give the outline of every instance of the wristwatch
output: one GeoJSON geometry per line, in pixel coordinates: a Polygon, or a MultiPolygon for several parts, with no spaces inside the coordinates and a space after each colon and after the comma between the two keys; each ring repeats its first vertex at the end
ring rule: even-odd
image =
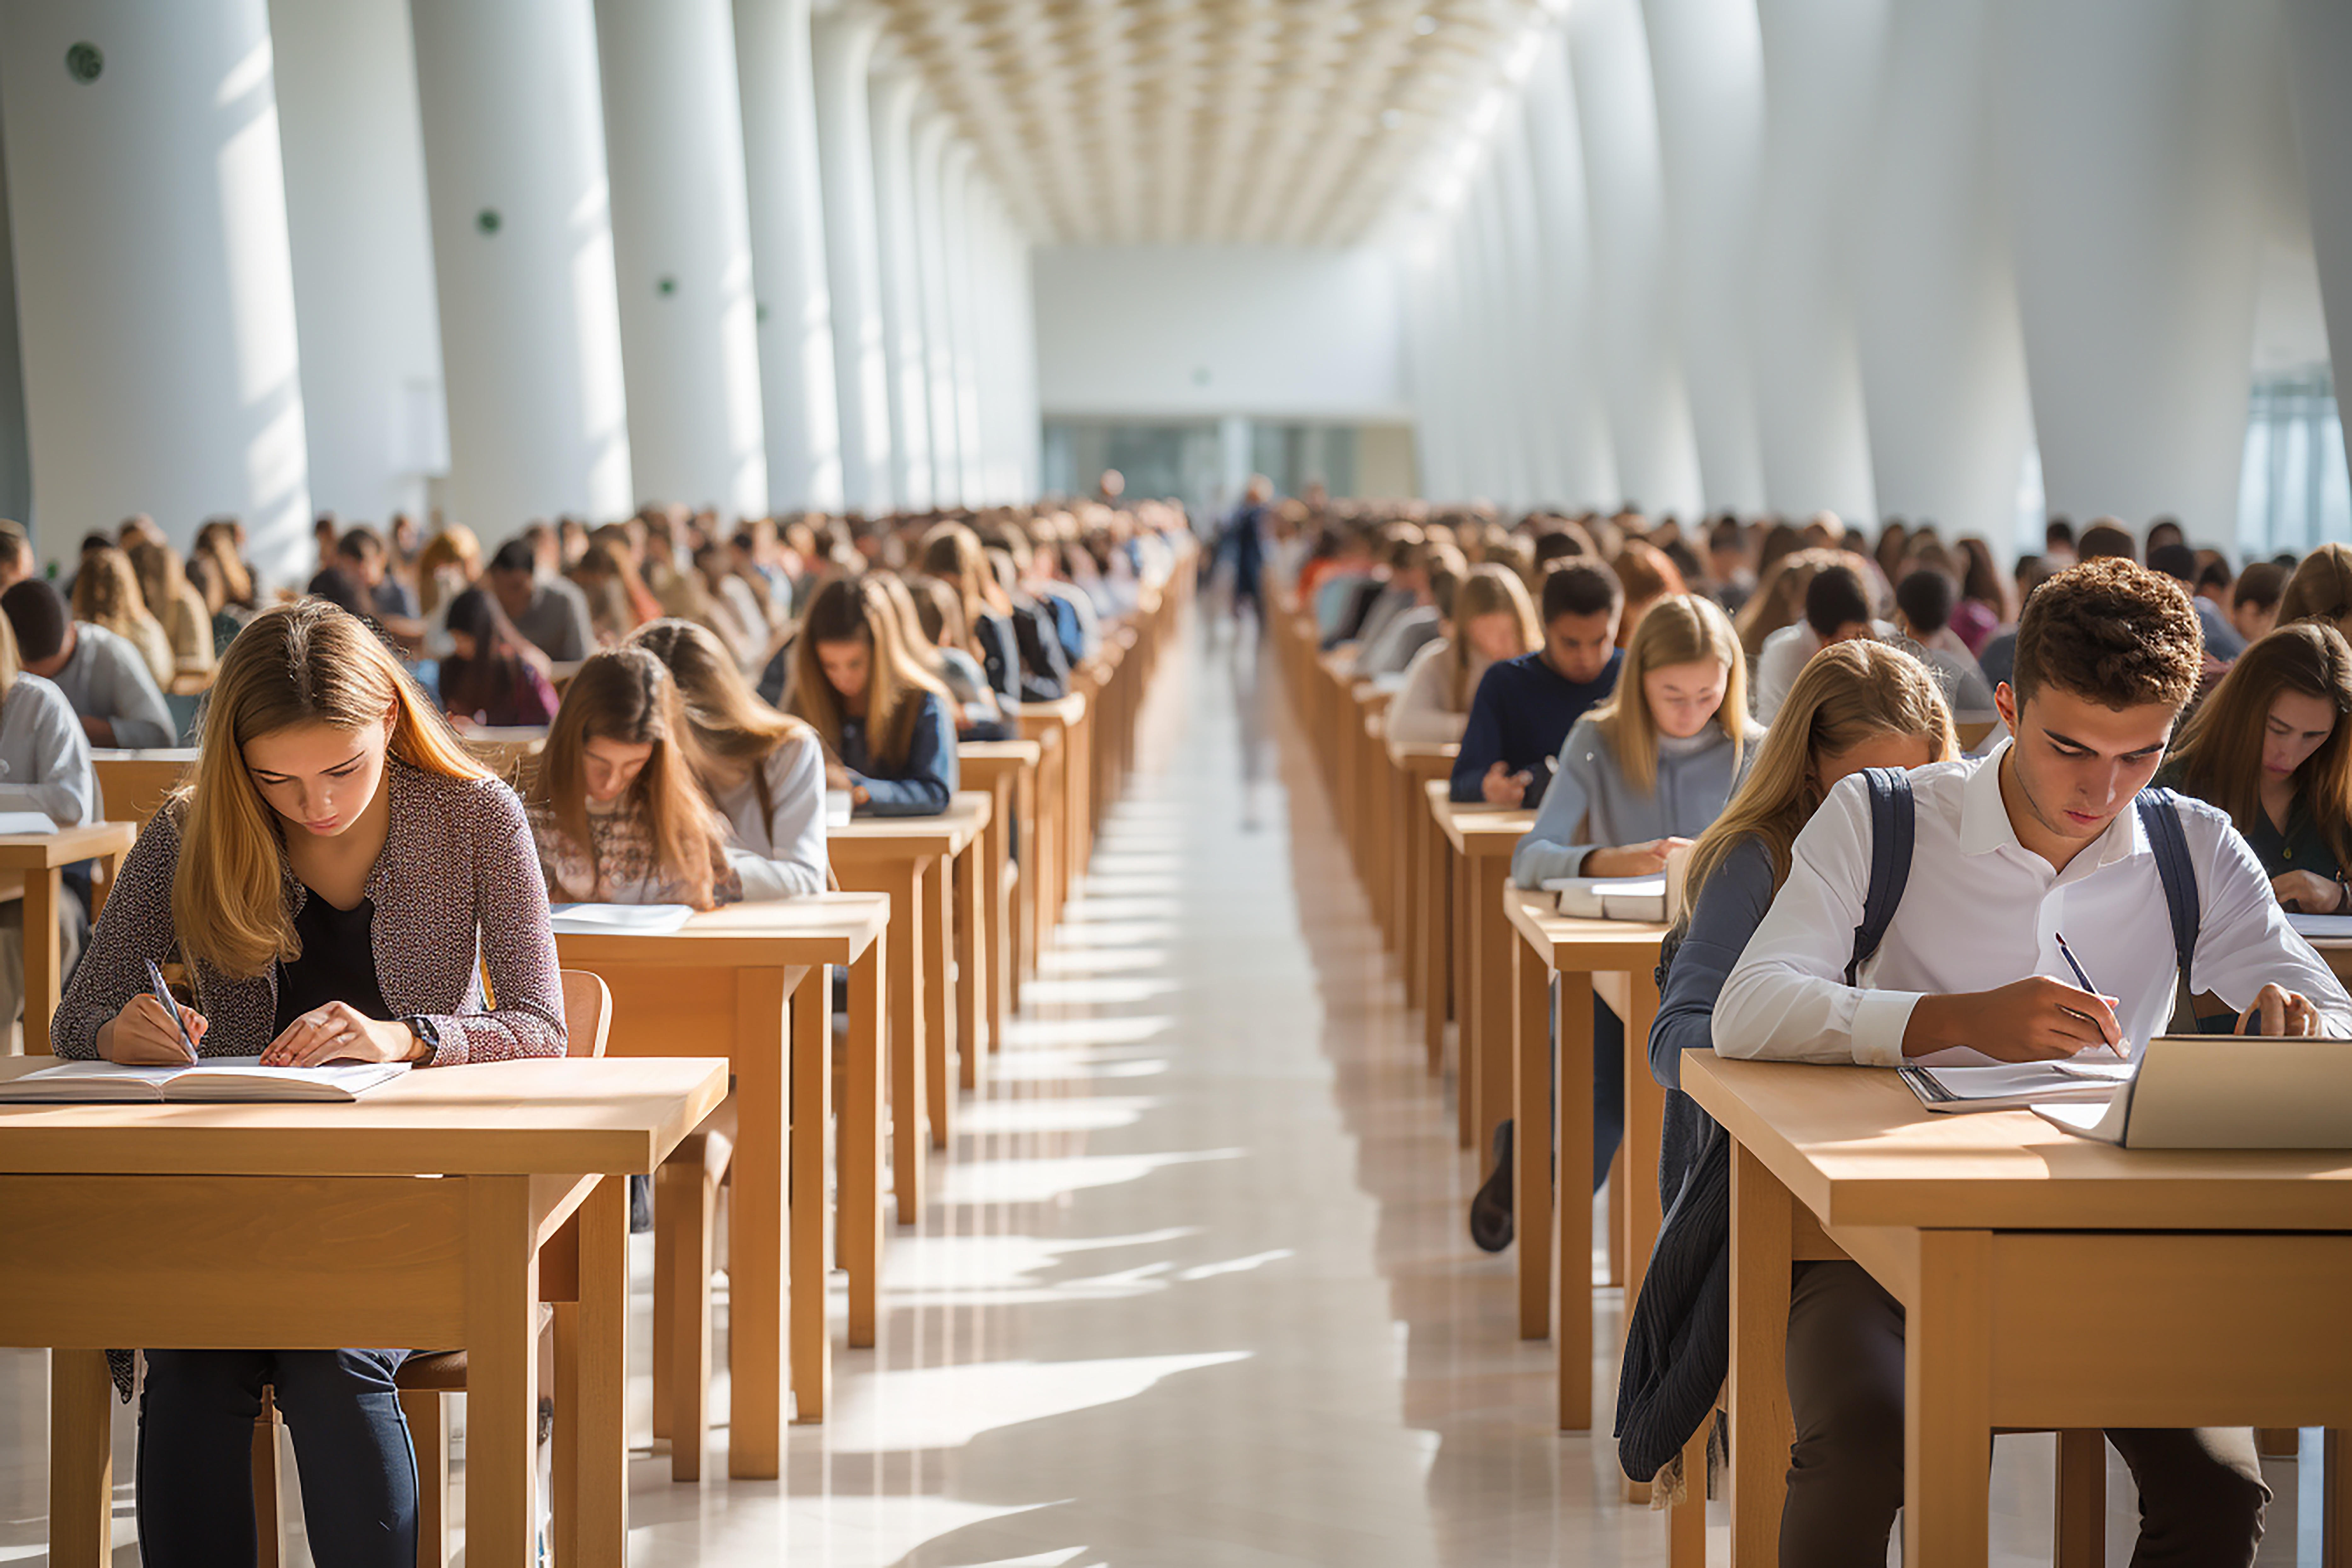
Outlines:
{"type": "Polygon", "coordinates": [[[404,1016],[401,1021],[415,1033],[425,1047],[425,1055],[413,1065],[430,1066],[436,1058],[441,1044],[440,1031],[431,1017],[421,1015],[404,1016]]]}

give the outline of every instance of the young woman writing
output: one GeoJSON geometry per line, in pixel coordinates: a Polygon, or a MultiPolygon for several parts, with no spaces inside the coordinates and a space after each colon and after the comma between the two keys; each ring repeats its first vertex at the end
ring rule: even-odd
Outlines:
{"type": "Polygon", "coordinates": [[[439,660],[437,681],[444,708],[455,717],[489,727],[539,727],[550,723],[558,707],[557,696],[524,638],[487,588],[466,587],[446,604],[444,627],[451,650],[439,660]]]}
{"type": "Polygon", "coordinates": [[[2352,644],[2328,621],[2305,621],[2283,626],[2250,646],[2189,719],[2156,781],[2222,808],[2253,851],[2282,905],[2304,913],[2352,912],[2352,890],[2345,879],[2352,866],[2352,644]]]}
{"type": "Polygon", "coordinates": [[[120,548],[109,545],[84,552],[72,588],[71,603],[74,619],[106,629],[127,640],[139,653],[159,687],[168,689],[176,672],[171,640],[161,623],[148,609],[128,555],[120,548]]]}
{"type": "Polygon", "coordinates": [[[941,665],[939,674],[961,706],[958,726],[959,738],[976,741],[1009,739],[1013,731],[988,682],[984,668],[972,652],[960,602],[947,584],[937,577],[919,575],[901,580],[911,597],[922,642],[937,650],[941,665]]]}
{"type": "Polygon", "coordinates": [[[699,754],[698,782],[732,833],[726,858],[741,880],[743,898],[752,902],[811,895],[825,890],[828,868],[824,814],[824,761],[822,745],[811,727],[761,702],[714,633],[690,622],[665,617],[638,629],[629,642],[660,658],[677,684],[699,754]]]}
{"type": "MultiPolygon", "coordinates": [[[[982,671],[968,656],[948,657],[956,650],[942,647],[928,628],[909,584],[893,573],[882,572],[871,574],[898,616],[901,645],[913,661],[949,692],[953,703],[953,717],[959,739],[1002,739],[1004,735],[1000,710],[982,671]]],[[[944,588],[933,580],[924,580],[927,587],[944,588]]]]}
{"type": "Polygon", "coordinates": [[[125,549],[144,604],[165,632],[175,671],[181,665],[202,670],[212,668],[217,660],[209,605],[204,596],[189,584],[181,555],[169,545],[144,536],[133,539],[125,549]]]}
{"type": "MultiPolygon", "coordinates": [[[[471,758],[379,639],[352,616],[314,599],[261,614],[227,650],[211,695],[195,772],[140,835],[58,1009],[51,1036],[58,1055],[155,1065],[185,1060],[183,1024],[204,1056],[258,1055],[267,1065],[310,1066],[334,1059],[406,1060],[431,1067],[563,1053],[562,1011],[546,906],[520,803],[471,758]],[[147,964],[176,959],[186,966],[195,1000],[174,1018],[147,991],[147,964]],[[484,971],[498,1005],[485,1009],[484,971]]],[[[255,1560],[249,1442],[262,1384],[270,1384],[294,1433],[313,1549],[322,1562],[404,1568],[415,1558],[416,1477],[393,1380],[404,1350],[150,1352],[137,1463],[142,1559],[162,1568],[255,1560]]],[[[118,1386],[129,1396],[128,1354],[114,1357],[118,1386]]]]}
{"type": "Polygon", "coordinates": [[[598,652],[583,662],[568,685],[530,784],[527,811],[547,892],[561,901],[688,904],[700,910],[741,900],[743,883],[726,854],[726,829],[696,780],[704,764],[676,683],[659,657],[635,646],[598,652]]]}
{"type": "Polygon", "coordinates": [[[949,693],[918,666],[905,648],[898,614],[880,585],[865,578],[836,578],[825,584],[812,599],[793,651],[793,710],[814,727],[834,759],[825,767],[829,787],[849,790],[855,812],[878,816],[928,816],[944,812],[959,783],[951,702],[949,693]]]}
{"type": "Polygon", "coordinates": [[[1451,616],[1441,628],[1443,635],[1422,647],[1406,667],[1402,688],[1386,715],[1387,734],[1404,743],[1452,743],[1461,740],[1473,696],[1489,666],[1534,652],[1544,643],[1533,604],[1518,575],[1507,567],[1490,563],[1471,568],[1454,592],[1451,616]]]}
{"type": "Polygon", "coordinates": [[[949,521],[935,526],[924,537],[919,563],[921,574],[944,583],[956,594],[974,646],[993,692],[1003,700],[1054,700],[1063,693],[1031,688],[1024,679],[1021,655],[1012,619],[1012,604],[997,581],[978,534],[962,523],[949,521]]]}

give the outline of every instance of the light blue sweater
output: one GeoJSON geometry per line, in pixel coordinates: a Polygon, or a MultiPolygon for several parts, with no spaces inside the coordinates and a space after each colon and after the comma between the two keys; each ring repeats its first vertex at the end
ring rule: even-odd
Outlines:
{"type": "Polygon", "coordinates": [[[1661,742],[1654,788],[1639,792],[1626,780],[1612,746],[1589,716],[1575,723],[1558,755],[1556,771],[1534,824],[1514,851],[1511,875],[1518,887],[1534,889],[1546,879],[1580,876],[1585,857],[1595,847],[1632,845],[1666,837],[1696,837],[1719,816],[1762,738],[1753,731],[1735,764],[1735,748],[1728,735],[1712,723],[1690,742],[1661,742]]]}

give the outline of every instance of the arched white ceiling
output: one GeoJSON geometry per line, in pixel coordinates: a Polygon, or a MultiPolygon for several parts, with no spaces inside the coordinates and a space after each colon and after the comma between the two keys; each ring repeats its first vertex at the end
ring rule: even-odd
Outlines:
{"type": "Polygon", "coordinates": [[[1357,242],[1396,205],[1428,195],[1546,7],[1541,0],[876,0],[896,47],[971,140],[1033,237],[1044,243],[1237,243],[1341,245],[1357,242]]]}

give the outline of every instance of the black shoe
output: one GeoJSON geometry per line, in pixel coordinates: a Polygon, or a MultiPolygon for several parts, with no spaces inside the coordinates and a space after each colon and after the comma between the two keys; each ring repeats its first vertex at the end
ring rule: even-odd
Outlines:
{"type": "Polygon", "coordinates": [[[652,1177],[643,1174],[632,1174],[629,1179],[629,1229],[632,1236],[651,1231],[654,1226],[652,1191],[652,1177]]]}
{"type": "Polygon", "coordinates": [[[1513,1121],[1507,1120],[1498,1124],[1494,1136],[1494,1169],[1474,1197],[1469,1212],[1469,1229],[1473,1240],[1482,1250],[1492,1253],[1506,1249],[1514,1239],[1514,1212],[1512,1173],[1513,1152],[1513,1121]]]}

